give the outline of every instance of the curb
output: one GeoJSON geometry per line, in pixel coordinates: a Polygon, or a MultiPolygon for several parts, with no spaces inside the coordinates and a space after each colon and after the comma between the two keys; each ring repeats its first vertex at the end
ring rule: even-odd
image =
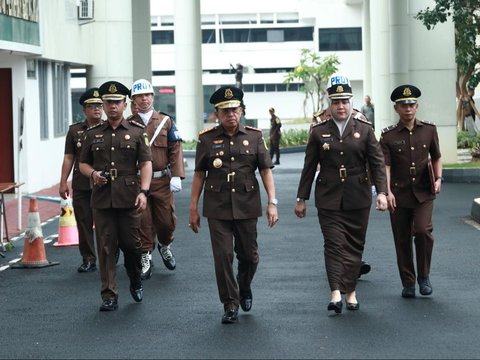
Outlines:
{"type": "Polygon", "coordinates": [[[472,218],[478,223],[480,223],[480,198],[476,198],[472,203],[471,214],[472,218]]]}

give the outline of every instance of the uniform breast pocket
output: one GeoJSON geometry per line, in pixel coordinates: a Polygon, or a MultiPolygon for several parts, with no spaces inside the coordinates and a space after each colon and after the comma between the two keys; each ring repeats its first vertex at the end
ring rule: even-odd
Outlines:
{"type": "Polygon", "coordinates": [[[155,147],[167,147],[168,142],[167,133],[167,129],[163,128],[162,129],[154,140],[153,145],[155,147]]]}
{"type": "Polygon", "coordinates": [[[219,192],[222,190],[222,184],[214,182],[215,181],[208,181],[208,178],[205,184],[205,191],[216,192],[218,193],[219,192]]]}
{"type": "Polygon", "coordinates": [[[136,150],[136,143],[132,141],[122,141],[120,144],[120,149],[125,150],[136,150]]]}
{"type": "Polygon", "coordinates": [[[91,146],[91,151],[94,152],[101,151],[105,151],[105,144],[103,143],[93,143],[91,146]]]}
{"type": "Polygon", "coordinates": [[[239,153],[242,155],[248,156],[251,155],[251,156],[256,155],[256,153],[254,149],[252,148],[243,148],[241,149],[240,149],[239,153]]]}
{"type": "Polygon", "coordinates": [[[259,190],[258,189],[258,182],[249,180],[248,179],[245,183],[245,190],[247,193],[251,192],[259,190]]]}

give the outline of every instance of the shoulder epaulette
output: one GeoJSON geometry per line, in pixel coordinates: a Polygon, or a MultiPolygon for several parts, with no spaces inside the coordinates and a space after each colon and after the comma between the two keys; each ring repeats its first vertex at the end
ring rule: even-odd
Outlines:
{"type": "Polygon", "coordinates": [[[367,120],[362,118],[363,117],[355,117],[353,118],[359,121],[369,125],[372,126],[372,123],[371,122],[367,120]]]}
{"type": "Polygon", "coordinates": [[[430,125],[435,126],[435,123],[429,121],[423,120],[418,120],[421,122],[425,124],[426,124],[430,125]]]}
{"type": "Polygon", "coordinates": [[[157,113],[161,114],[165,116],[169,116],[168,117],[173,120],[174,119],[171,115],[160,111],[160,112],[157,113]]]}
{"type": "Polygon", "coordinates": [[[129,115],[131,116],[128,116],[126,120],[130,122],[134,117],[134,115],[129,115]]]}
{"type": "Polygon", "coordinates": [[[258,128],[250,126],[245,126],[245,128],[250,130],[259,131],[261,132],[262,130],[258,128]]]}
{"type": "Polygon", "coordinates": [[[134,120],[130,120],[129,123],[137,126],[143,128],[145,128],[145,125],[138,122],[134,120]]]}
{"type": "Polygon", "coordinates": [[[390,131],[394,129],[398,126],[398,122],[397,124],[394,124],[383,129],[382,130],[382,134],[390,131]]]}
{"type": "Polygon", "coordinates": [[[312,125],[312,128],[320,125],[326,124],[330,119],[330,118],[323,120],[312,125]]]}
{"type": "Polygon", "coordinates": [[[71,127],[76,126],[83,123],[84,122],[75,122],[77,123],[73,123],[68,126],[71,127]]]}
{"type": "Polygon", "coordinates": [[[87,128],[87,132],[88,131],[97,127],[103,124],[102,120],[100,123],[99,121],[99,123],[87,128]]]}
{"type": "Polygon", "coordinates": [[[205,133],[209,132],[217,128],[215,127],[217,126],[212,126],[214,127],[206,128],[204,129],[199,132],[199,135],[201,135],[205,133]]]}

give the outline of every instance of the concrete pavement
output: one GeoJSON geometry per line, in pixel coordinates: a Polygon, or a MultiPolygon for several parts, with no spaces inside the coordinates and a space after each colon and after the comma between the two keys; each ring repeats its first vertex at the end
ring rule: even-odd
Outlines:
{"type": "MultiPolygon", "coordinates": [[[[478,358],[478,327],[480,288],[478,257],[480,246],[480,231],[468,220],[472,199],[480,195],[478,184],[446,183],[435,204],[434,219],[435,242],[431,278],[434,291],[432,297],[400,298],[401,286],[396,266],[394,249],[388,214],[372,210],[364,259],[372,265],[372,271],[361,279],[357,288],[361,309],[357,312],[344,312],[339,316],[328,318],[326,308],[329,298],[329,290],[324,268],[323,240],[313,204],[309,200],[306,219],[297,219],[293,213],[297,187],[303,162],[303,153],[282,154],[281,165],[274,169],[279,205],[280,222],[272,229],[267,229],[265,217],[259,219],[260,264],[253,285],[254,304],[251,313],[240,312],[239,324],[222,325],[220,321],[223,310],[217,296],[207,222],[203,217],[200,234],[195,235],[188,228],[188,211],[193,159],[187,158],[187,178],[183,184],[184,190],[176,196],[178,223],[173,249],[177,260],[177,269],[172,272],[163,267],[158,251],[154,253],[154,277],[144,282],[145,298],[142,304],[133,303],[128,290],[128,280],[121,262],[117,267],[120,292],[119,309],[112,313],[100,313],[100,282],[98,273],[80,274],[76,272],[80,259],[77,247],[54,248],[51,243],[45,244],[48,260],[61,262],[58,266],[41,269],[4,269],[0,274],[2,287],[1,316],[4,331],[0,358],[209,358],[268,358],[272,359],[325,358],[478,358]]],[[[23,238],[15,240],[15,249],[0,260],[2,266],[19,257],[23,246],[23,238]]],[[[42,227],[45,237],[57,231],[59,223],[54,220],[42,227]]]]}

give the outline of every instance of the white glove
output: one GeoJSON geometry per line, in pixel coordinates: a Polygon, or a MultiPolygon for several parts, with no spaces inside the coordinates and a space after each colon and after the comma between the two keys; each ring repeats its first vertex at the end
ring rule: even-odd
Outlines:
{"type": "Polygon", "coordinates": [[[181,180],[180,177],[174,176],[176,177],[172,177],[170,181],[170,188],[171,192],[178,192],[182,190],[181,180]]]}

